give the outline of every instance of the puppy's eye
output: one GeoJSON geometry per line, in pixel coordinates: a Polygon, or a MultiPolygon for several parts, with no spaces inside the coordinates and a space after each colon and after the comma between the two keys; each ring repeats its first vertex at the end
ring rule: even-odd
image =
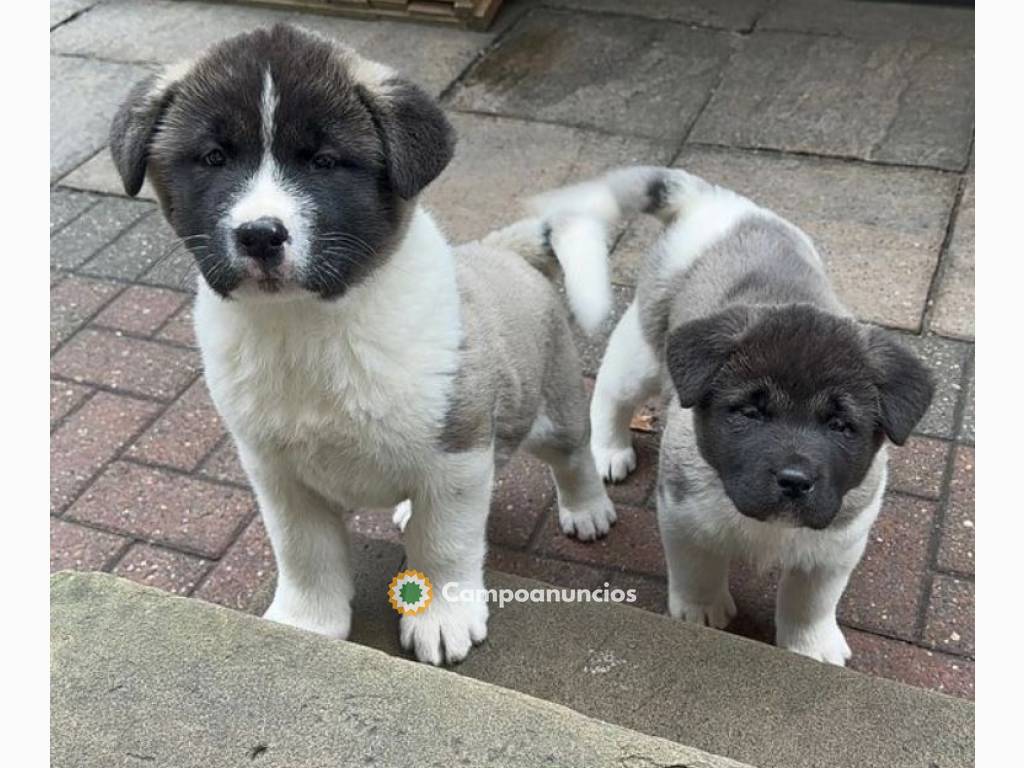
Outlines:
{"type": "Polygon", "coordinates": [[[334,168],[339,163],[336,157],[328,153],[321,152],[314,156],[312,162],[313,166],[318,169],[326,170],[334,168]]]}
{"type": "Polygon", "coordinates": [[[745,418],[757,421],[762,421],[766,419],[767,415],[763,409],[753,404],[741,405],[736,411],[745,418]]]}
{"type": "Polygon", "coordinates": [[[219,167],[224,165],[226,161],[226,157],[221,149],[213,149],[205,154],[202,158],[203,164],[209,167],[219,167]]]}
{"type": "Polygon", "coordinates": [[[839,417],[832,417],[828,423],[828,428],[832,431],[848,435],[853,434],[855,430],[852,424],[839,417]]]}

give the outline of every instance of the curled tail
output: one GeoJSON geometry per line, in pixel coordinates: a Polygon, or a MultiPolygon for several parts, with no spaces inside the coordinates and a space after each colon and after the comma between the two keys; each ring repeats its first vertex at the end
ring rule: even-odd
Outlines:
{"type": "Polygon", "coordinates": [[[608,261],[612,233],[623,220],[641,212],[656,216],[667,224],[683,211],[694,196],[712,188],[706,182],[681,170],[657,167],[636,167],[616,170],[596,179],[544,193],[529,200],[528,207],[534,216],[486,236],[481,243],[514,250],[546,275],[553,276],[559,266],[564,275],[568,303],[578,323],[589,334],[596,333],[611,312],[613,302],[608,261]]]}

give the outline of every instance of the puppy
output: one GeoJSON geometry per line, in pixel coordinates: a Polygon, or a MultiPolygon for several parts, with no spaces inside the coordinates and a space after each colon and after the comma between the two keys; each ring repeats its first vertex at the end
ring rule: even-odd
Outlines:
{"type": "MultiPolygon", "coordinates": [[[[456,137],[437,103],[407,80],[329,40],[285,25],[228,38],[199,58],[141,82],[131,93],[112,124],[111,150],[128,194],[138,193],[147,172],[169,223],[194,255],[201,276],[195,306],[196,329],[211,396],[230,430],[259,503],[278,563],[278,583],[267,619],[344,639],[350,630],[353,578],[342,510],[410,504],[405,539],[408,566],[427,574],[435,588],[428,610],[400,618],[400,643],[425,662],[459,661],[486,636],[487,604],[445,600],[441,587],[451,581],[470,591],[482,589],[486,522],[494,472],[520,444],[549,464],[556,483],[562,530],[586,540],[604,534],[616,518],[590,454],[585,390],[565,311],[553,286],[526,258],[549,267],[541,224],[529,220],[454,251],[416,196],[449,164],[456,137]]],[[[569,290],[582,318],[606,312],[611,295],[602,280],[580,282],[591,270],[577,268],[569,290]]]]}
{"type": "MultiPolygon", "coordinates": [[[[841,666],[852,654],[836,622],[836,606],[865,547],[869,530],[879,511],[886,480],[886,440],[901,446],[930,403],[933,387],[927,370],[884,331],[856,322],[834,294],[813,244],[800,229],[743,197],[676,169],[637,168],[613,172],[600,180],[557,191],[535,201],[534,207],[548,216],[586,220],[605,228],[639,211],[661,218],[666,228],[641,267],[634,300],[614,330],[600,368],[591,407],[592,448],[600,473],[612,482],[621,480],[637,465],[628,427],[635,408],[659,389],[665,393],[667,418],[661,444],[657,495],[658,517],[668,568],[669,612],[674,617],[722,628],[737,612],[727,584],[730,559],[742,555],[764,568],[781,566],[775,621],[778,646],[841,666]]],[[[574,242],[562,240],[559,258],[570,258],[574,242]]]]}

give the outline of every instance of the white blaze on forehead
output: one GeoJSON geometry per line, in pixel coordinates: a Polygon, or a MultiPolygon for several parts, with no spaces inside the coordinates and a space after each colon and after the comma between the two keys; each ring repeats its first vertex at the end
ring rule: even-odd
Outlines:
{"type": "Polygon", "coordinates": [[[275,218],[283,223],[289,234],[285,250],[286,260],[303,261],[308,251],[308,238],[307,213],[310,201],[295,186],[286,180],[272,152],[275,129],[275,118],[278,99],[273,80],[268,69],[264,77],[260,108],[262,155],[260,166],[228,213],[227,224],[232,230],[247,222],[266,217],[275,218]]]}

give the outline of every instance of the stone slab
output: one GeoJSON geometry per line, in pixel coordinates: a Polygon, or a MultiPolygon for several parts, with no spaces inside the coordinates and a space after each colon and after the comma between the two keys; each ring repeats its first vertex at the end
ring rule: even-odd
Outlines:
{"type": "Polygon", "coordinates": [[[673,150],[666,143],[634,138],[612,136],[574,128],[478,115],[452,113],[450,117],[458,135],[455,157],[447,169],[424,193],[423,202],[435,215],[452,241],[456,243],[478,238],[523,216],[522,204],[529,196],[574,181],[580,181],[615,167],[639,163],[662,164],[669,161],[673,150]]]}
{"type": "Polygon", "coordinates": [[[133,84],[146,75],[147,69],[138,65],[97,61],[74,57],[50,56],[50,182],[54,181],[90,157],[107,144],[111,120],[124,97],[133,84]]]}
{"type": "Polygon", "coordinates": [[[451,103],[457,109],[539,120],[679,142],[702,109],[732,49],[729,34],[639,18],[624,20],[619,17],[540,10],[527,14],[498,45],[475,65],[457,87],[451,103]]]}
{"type": "Polygon", "coordinates": [[[436,95],[457,77],[492,36],[456,28],[387,21],[362,21],[345,18],[286,12],[236,3],[183,2],[164,0],[115,0],[92,10],[74,22],[55,31],[50,40],[55,51],[119,61],[147,61],[170,63],[193,56],[221,39],[260,27],[285,22],[313,29],[353,46],[367,56],[395,66],[436,95]]]}
{"type": "Polygon", "coordinates": [[[778,29],[874,40],[897,40],[918,39],[970,47],[974,45],[974,9],[943,6],[937,3],[880,2],[841,0],[780,0],[772,5],[758,21],[758,30],[778,29]]]}
{"type": "Polygon", "coordinates": [[[930,329],[944,335],[973,339],[975,331],[975,184],[973,174],[968,178],[958,211],[946,257],[946,261],[932,312],[930,329]]]}
{"type": "Polygon", "coordinates": [[[936,45],[923,41],[874,42],[787,33],[762,32],[750,36],[730,62],[721,83],[694,128],[692,140],[722,145],[762,148],[961,170],[968,164],[974,121],[974,50],[936,45]]]}
{"type": "MultiPolygon", "coordinates": [[[[125,195],[123,183],[114,166],[109,148],[106,148],[76,168],[60,180],[60,187],[86,191],[98,192],[111,195],[125,195]]],[[[147,177],[137,197],[146,200],[157,201],[156,195],[147,177]]]]}
{"type": "Polygon", "coordinates": [[[95,5],[98,0],[50,0],[50,28],[52,29],[56,26],[67,21],[73,16],[95,5]]]}
{"type": "Polygon", "coordinates": [[[970,350],[969,344],[930,335],[920,336],[908,334],[899,334],[898,338],[912,349],[932,372],[935,384],[935,390],[931,406],[916,428],[916,433],[944,438],[954,438],[956,431],[956,407],[962,395],[964,370],[970,350]]]}
{"type": "MultiPolygon", "coordinates": [[[[906,768],[973,766],[973,704],[943,695],[819,663],[758,642],[618,604],[577,602],[573,603],[515,603],[492,608],[488,640],[455,669],[459,673],[567,706],[583,714],[767,768],[862,768],[867,765],[906,768]]],[[[357,593],[351,640],[398,655],[398,618],[385,599],[387,584],[403,565],[402,549],[398,544],[356,540],[357,593]]],[[[539,582],[489,571],[488,588],[533,589],[544,585],[539,582]]],[[[611,573],[608,578],[612,588],[632,586],[611,573]]],[[[265,607],[270,597],[269,583],[259,603],[265,607]]]]}
{"type": "Polygon", "coordinates": [[[639,16],[647,18],[741,31],[748,31],[768,4],[768,0],[640,0],[544,0],[544,5],[595,13],[607,13],[639,16]]]}
{"type": "MultiPolygon", "coordinates": [[[[732,189],[792,221],[811,236],[826,262],[833,285],[844,302],[862,319],[892,327],[918,330],[924,311],[932,275],[938,262],[956,192],[956,177],[931,170],[880,168],[865,164],[771,153],[688,146],[675,164],[716,184],[732,189]]],[[[643,231],[628,233],[615,251],[614,264],[619,279],[629,279],[658,229],[645,222],[643,231]]]]}
{"type": "Polygon", "coordinates": [[[51,765],[55,768],[101,768],[138,763],[161,767],[252,766],[299,768],[339,764],[390,766],[424,765],[569,766],[675,765],[681,768],[743,768],[739,763],[585,717],[563,707],[427,666],[406,662],[358,645],[339,642],[265,622],[217,606],[177,597],[105,575],[63,572],[51,580],[51,765]]]}

